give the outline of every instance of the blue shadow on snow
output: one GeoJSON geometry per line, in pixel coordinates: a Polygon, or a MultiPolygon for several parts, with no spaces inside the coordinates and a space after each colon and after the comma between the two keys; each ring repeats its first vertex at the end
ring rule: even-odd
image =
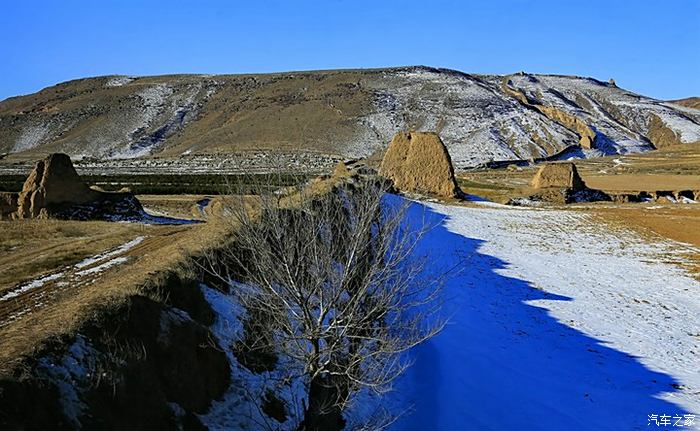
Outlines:
{"type": "Polygon", "coordinates": [[[463,261],[462,270],[443,285],[448,326],[441,333],[412,351],[413,366],[397,381],[392,401],[403,408],[411,403],[412,409],[389,428],[394,431],[465,430],[623,430],[648,429],[648,414],[687,414],[682,407],[656,398],[662,393],[676,391],[671,385],[677,383],[671,376],[650,370],[632,356],[607,346],[603,342],[556,320],[544,309],[525,303],[534,300],[572,301],[569,297],[554,295],[534,288],[529,282],[499,274],[495,271],[508,267],[508,262],[478,252],[483,241],[455,234],[444,228],[445,216],[419,203],[413,203],[408,211],[409,220],[420,220],[434,227],[423,237],[418,253],[428,258],[432,266],[449,268],[463,261]]]}

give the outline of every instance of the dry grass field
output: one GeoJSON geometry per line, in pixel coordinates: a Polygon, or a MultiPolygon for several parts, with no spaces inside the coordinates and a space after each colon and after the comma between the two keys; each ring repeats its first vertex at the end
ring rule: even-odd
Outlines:
{"type": "MultiPolygon", "coordinates": [[[[580,174],[589,187],[611,192],[631,192],[665,190],[700,190],[700,143],[681,145],[652,152],[574,161],[580,174]]],[[[460,185],[465,192],[496,201],[505,200],[520,189],[527,187],[537,168],[533,167],[512,167],[510,168],[470,171],[457,174],[460,185]]]]}
{"type": "Polygon", "coordinates": [[[585,178],[586,183],[589,187],[613,192],[636,191],[675,190],[700,190],[700,176],[692,175],[647,174],[627,174],[623,173],[616,175],[586,175],[585,178]]]}
{"type": "Polygon", "coordinates": [[[206,224],[158,226],[128,223],[90,222],[43,220],[2,222],[0,273],[2,277],[0,296],[5,292],[18,292],[17,287],[34,283],[34,287],[29,288],[0,302],[0,374],[12,371],[23,357],[31,355],[52,341],[74,332],[82,323],[105,310],[122,304],[130,295],[152,293],[144,287],[157,285],[159,279],[170,272],[188,271],[189,257],[221,241],[230,225],[211,218],[206,224]],[[46,278],[47,274],[61,274],[55,278],[46,278]],[[131,241],[132,247],[123,247],[131,241]]]}
{"type": "MultiPolygon", "coordinates": [[[[193,267],[193,257],[222,244],[236,227],[230,218],[221,217],[225,205],[250,205],[250,211],[255,211],[255,199],[250,197],[232,198],[217,197],[201,212],[197,203],[204,197],[191,195],[173,196],[139,196],[146,209],[161,211],[163,216],[193,218],[194,211],[207,220],[203,223],[182,225],[148,225],[137,223],[90,222],[49,220],[29,220],[0,222],[4,234],[0,242],[0,272],[3,276],[0,288],[0,376],[16,371],[24,358],[29,357],[57,340],[74,333],[87,321],[123,304],[132,295],[149,295],[160,301],[165,278],[173,272],[187,277],[200,269],[193,267]]],[[[322,180],[311,186],[311,194],[327,192],[334,180],[322,180]]],[[[295,205],[295,199],[286,199],[284,205],[295,205]]]]}
{"type": "Polygon", "coordinates": [[[581,175],[590,187],[612,191],[635,191],[700,189],[700,143],[669,147],[664,149],[647,153],[595,159],[577,162],[581,175]]]}
{"type": "Polygon", "coordinates": [[[596,205],[586,210],[598,217],[602,222],[616,226],[631,229],[643,235],[656,239],[660,237],[689,244],[698,248],[699,252],[686,256],[692,262],[691,270],[700,277],[700,205],[678,205],[628,204],[619,206],[596,205]]]}
{"type": "MultiPolygon", "coordinates": [[[[147,238],[168,235],[185,230],[182,226],[162,225],[163,226],[134,223],[117,223],[97,221],[69,221],[46,219],[34,219],[32,220],[0,221],[0,230],[3,234],[0,238],[0,297],[4,291],[18,284],[36,279],[59,269],[75,264],[84,259],[119,246],[140,236],[147,238]]],[[[197,195],[138,195],[139,200],[150,214],[184,219],[201,220],[205,217],[198,204],[206,197],[197,195]]]]}
{"type": "MultiPolygon", "coordinates": [[[[700,143],[667,148],[647,153],[575,161],[580,174],[589,187],[612,193],[669,190],[700,190],[700,143]]],[[[631,229],[648,236],[660,237],[693,245],[700,248],[700,204],[676,204],[664,201],[658,202],[622,204],[608,203],[578,204],[564,208],[587,212],[612,227],[621,227],[631,229]]],[[[526,188],[536,171],[536,167],[511,168],[507,169],[487,170],[462,173],[458,175],[459,184],[465,192],[496,202],[503,203],[526,188]]],[[[694,272],[700,275],[700,252],[688,257],[694,262],[694,272]]]]}
{"type": "Polygon", "coordinates": [[[78,262],[87,257],[117,246],[133,239],[139,235],[149,235],[155,230],[163,230],[152,226],[121,223],[66,221],[37,219],[32,220],[0,221],[0,230],[3,234],[0,238],[0,295],[6,290],[16,284],[37,278],[44,274],[78,262]]]}

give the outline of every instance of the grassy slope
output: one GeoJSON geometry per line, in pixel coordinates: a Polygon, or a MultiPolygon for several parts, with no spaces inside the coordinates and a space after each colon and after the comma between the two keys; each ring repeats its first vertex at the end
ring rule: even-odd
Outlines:
{"type": "MultiPolygon", "coordinates": [[[[0,375],[10,372],[26,357],[31,356],[39,351],[52,341],[74,333],[83,323],[107,310],[122,304],[130,296],[150,292],[143,287],[157,285],[160,278],[169,271],[176,271],[187,266],[189,256],[220,241],[227,227],[221,223],[212,222],[204,224],[181,227],[159,227],[149,232],[149,237],[128,253],[132,262],[114,268],[92,283],[75,289],[66,288],[30,313],[8,325],[0,327],[0,338],[2,345],[0,352],[0,375]]],[[[123,243],[130,235],[118,237],[118,244],[123,243]]],[[[69,239],[63,238],[65,244],[70,243],[69,239]]],[[[133,225],[137,230],[139,225],[133,225]]],[[[62,224],[67,222],[56,222],[62,224]]]]}
{"type": "Polygon", "coordinates": [[[6,290],[16,284],[37,278],[44,274],[75,263],[87,257],[122,244],[152,229],[143,225],[102,222],[90,222],[47,220],[19,220],[15,221],[0,221],[0,230],[3,234],[0,238],[0,295],[6,290]]]}
{"type": "Polygon", "coordinates": [[[700,109],[700,97],[691,97],[687,98],[678,100],[670,101],[671,103],[689,108],[700,109]]]}
{"type": "MultiPolygon", "coordinates": [[[[370,70],[333,71],[245,75],[219,75],[207,82],[216,92],[201,103],[195,118],[190,120],[189,124],[170,137],[163,156],[177,156],[186,150],[205,152],[231,152],[251,150],[306,150],[331,154],[338,153],[332,143],[349,139],[356,133],[354,122],[355,118],[368,112],[372,103],[372,92],[358,83],[382,72],[370,70]]],[[[181,75],[172,76],[142,77],[123,87],[105,87],[106,77],[81,79],[60,84],[30,95],[0,101],[0,118],[4,118],[0,132],[0,143],[8,144],[16,141],[27,127],[60,111],[66,124],[76,124],[52,142],[35,151],[44,154],[67,142],[89,145],[99,137],[90,136],[91,128],[109,123],[111,129],[130,130],[133,126],[134,109],[140,102],[139,92],[159,84],[167,84],[173,87],[176,94],[189,94],[203,82],[201,77],[181,75]],[[26,122],[31,115],[33,122],[26,122]]],[[[206,89],[199,88],[198,100],[203,100],[206,89]]],[[[153,123],[166,121],[170,114],[166,114],[153,123]]],[[[0,153],[10,151],[9,147],[0,147],[0,153]]],[[[32,158],[33,149],[22,155],[32,158]]]]}
{"type": "MultiPolygon", "coordinates": [[[[42,304],[8,325],[0,326],[0,376],[16,371],[26,358],[32,357],[55,341],[75,334],[85,322],[121,305],[132,295],[153,295],[162,284],[168,272],[179,272],[192,275],[193,257],[200,255],[203,251],[216,248],[226,243],[226,238],[236,227],[230,218],[221,217],[223,197],[216,198],[207,212],[209,217],[206,223],[186,226],[156,226],[146,227],[136,224],[48,221],[59,237],[55,239],[70,256],[65,262],[75,262],[79,258],[70,254],[71,235],[75,232],[88,235],[105,230],[114,234],[107,243],[123,244],[136,233],[147,238],[127,253],[130,261],[105,272],[91,284],[72,289],[60,289],[58,294],[42,300],[42,304]]],[[[161,207],[175,216],[199,197],[173,196],[147,196],[143,203],[161,207]]],[[[313,195],[326,194],[343,178],[331,178],[324,180],[318,179],[309,183],[308,194],[313,195]]],[[[29,230],[22,222],[12,221],[6,225],[7,229],[18,231],[12,236],[17,238],[29,230]]],[[[293,207],[298,204],[299,197],[293,194],[281,200],[281,205],[293,207]]],[[[255,198],[244,197],[244,205],[251,205],[251,211],[255,211],[255,198]]],[[[38,242],[42,241],[43,233],[34,233],[38,242]]],[[[235,199],[227,204],[241,204],[241,200],[235,199]]],[[[158,301],[167,300],[157,296],[158,301]]]]}

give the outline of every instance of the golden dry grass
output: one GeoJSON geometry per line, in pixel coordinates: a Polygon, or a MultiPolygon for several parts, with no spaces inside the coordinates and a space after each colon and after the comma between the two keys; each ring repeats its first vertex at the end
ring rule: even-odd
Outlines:
{"type": "MultiPolygon", "coordinates": [[[[229,226],[213,219],[206,224],[183,226],[146,226],[135,224],[105,223],[109,228],[118,231],[126,229],[121,235],[114,234],[118,244],[125,242],[129,235],[148,233],[145,240],[126,254],[131,258],[130,263],[112,268],[91,284],[73,289],[69,287],[62,289],[51,301],[7,325],[0,328],[0,375],[12,372],[25,358],[38,352],[53,340],[57,340],[74,333],[87,321],[101,314],[103,310],[111,309],[124,303],[129,296],[147,293],[143,288],[157,282],[160,276],[168,271],[183,270],[189,265],[189,257],[219,242],[224,237],[229,226]]],[[[68,222],[48,221],[56,226],[86,223],[84,227],[77,226],[76,229],[105,229],[101,222],[92,227],[88,226],[91,222],[68,222]]]]}
{"type": "Polygon", "coordinates": [[[617,175],[585,175],[585,181],[588,187],[608,191],[630,191],[634,192],[645,191],[651,192],[661,190],[700,190],[700,176],[690,175],[648,174],[621,174],[617,175]]]}
{"type": "Polygon", "coordinates": [[[592,176],[603,175],[609,176],[622,175],[659,175],[682,176],[700,176],[700,141],[699,143],[679,145],[667,147],[660,150],[643,153],[620,156],[614,156],[596,159],[575,161],[582,175],[592,176]]]}
{"type": "Polygon", "coordinates": [[[535,172],[533,168],[527,168],[520,171],[510,171],[506,169],[478,171],[477,172],[461,173],[457,175],[457,182],[461,190],[465,193],[487,199],[494,202],[505,203],[510,198],[519,193],[519,191],[527,187],[535,172]]]}
{"type": "MultiPolygon", "coordinates": [[[[700,205],[651,205],[630,204],[619,206],[594,206],[587,209],[602,222],[610,224],[616,227],[622,227],[635,231],[643,236],[655,239],[663,238],[692,245],[700,249],[700,205]]],[[[700,277],[700,253],[690,253],[686,256],[690,262],[688,269],[698,277],[700,277]]]]}
{"type": "Polygon", "coordinates": [[[696,205],[640,205],[631,204],[622,206],[614,207],[596,206],[591,208],[592,212],[606,220],[629,227],[644,233],[649,233],[696,246],[700,248],[700,208],[696,205]]]}
{"type": "Polygon", "coordinates": [[[700,97],[690,97],[688,98],[672,101],[670,102],[681,106],[697,109],[700,109],[700,97]]]}
{"type": "MultiPolygon", "coordinates": [[[[574,161],[582,178],[588,187],[611,192],[631,192],[669,190],[673,191],[684,190],[700,190],[700,143],[673,146],[652,152],[574,161]]],[[[457,176],[460,187],[467,193],[474,194],[498,202],[503,202],[516,195],[526,188],[536,172],[534,166],[515,169],[494,169],[460,173],[457,176]]]]}
{"type": "MultiPolygon", "coordinates": [[[[222,216],[225,205],[247,205],[254,213],[259,206],[255,197],[247,196],[242,199],[221,196],[215,198],[207,212],[207,222],[195,225],[175,226],[147,226],[136,224],[126,224],[91,222],[37,221],[52,226],[57,230],[68,230],[68,225],[86,235],[90,233],[97,235],[104,230],[113,231],[119,245],[137,234],[143,235],[147,238],[124,255],[130,258],[129,262],[106,271],[90,284],[73,289],[69,287],[63,289],[47,303],[22,316],[8,325],[0,326],[0,376],[16,372],[24,363],[25,358],[32,357],[40,352],[54,340],[60,340],[75,333],[88,321],[124,304],[130,296],[141,294],[152,295],[163,275],[173,271],[184,273],[192,270],[193,257],[221,245],[236,227],[231,218],[222,216]]],[[[331,178],[314,182],[308,189],[305,197],[317,196],[328,192],[339,180],[331,178]]],[[[280,204],[289,207],[300,204],[299,197],[293,194],[283,198],[280,204]]],[[[160,200],[190,202],[189,197],[177,198],[158,197],[160,200]]]]}
{"type": "Polygon", "coordinates": [[[624,191],[635,192],[643,191],[652,192],[662,190],[700,190],[700,143],[668,147],[661,150],[645,153],[578,161],[576,163],[583,178],[588,186],[594,188],[612,192],[620,192],[624,191]]]}
{"type": "Polygon", "coordinates": [[[84,258],[124,243],[152,229],[147,226],[132,224],[101,222],[85,222],[35,219],[28,220],[0,221],[0,289],[0,293],[18,283],[36,278],[43,274],[77,262],[84,258]]]}

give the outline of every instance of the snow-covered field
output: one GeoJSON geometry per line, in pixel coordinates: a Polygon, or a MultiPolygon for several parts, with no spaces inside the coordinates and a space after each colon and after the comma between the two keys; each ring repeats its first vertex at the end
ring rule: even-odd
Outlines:
{"type": "Polygon", "coordinates": [[[449,324],[442,333],[413,351],[414,366],[398,381],[394,396],[401,405],[413,404],[413,413],[402,417],[391,430],[437,430],[458,429],[493,430],[628,430],[657,428],[647,415],[667,415],[672,423],[689,425],[684,415],[696,414],[695,424],[681,429],[696,429],[700,414],[700,284],[678,265],[684,252],[698,252],[687,245],[669,242],[650,242],[631,232],[606,230],[583,214],[564,211],[508,208],[495,206],[469,207],[414,203],[409,213],[421,221],[424,211],[434,227],[422,241],[421,253],[427,255],[438,270],[461,262],[462,271],[452,277],[444,288],[449,324]]]}

